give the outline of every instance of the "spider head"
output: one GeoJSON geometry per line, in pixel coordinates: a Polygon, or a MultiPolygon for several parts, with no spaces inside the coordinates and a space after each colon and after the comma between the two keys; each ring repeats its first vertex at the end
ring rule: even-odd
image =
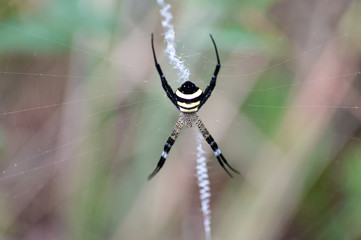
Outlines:
{"type": "Polygon", "coordinates": [[[181,112],[188,113],[197,112],[200,101],[203,97],[203,93],[201,89],[196,86],[195,84],[190,81],[185,81],[176,91],[176,99],[178,107],[178,108],[181,112]]]}
{"type": "Polygon", "coordinates": [[[193,93],[197,92],[198,88],[199,89],[194,83],[190,81],[187,81],[183,83],[178,89],[181,93],[189,95],[189,94],[193,94],[193,93]]]}

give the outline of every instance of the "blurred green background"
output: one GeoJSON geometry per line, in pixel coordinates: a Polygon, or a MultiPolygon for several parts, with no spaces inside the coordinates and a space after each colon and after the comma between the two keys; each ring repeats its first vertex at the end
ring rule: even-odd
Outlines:
{"type": "MultiPolygon", "coordinates": [[[[164,33],[161,23],[160,8],[156,1],[140,0],[87,1],[83,0],[1,0],[0,5],[0,239],[125,239],[205,239],[196,176],[196,131],[191,128],[183,130],[168,157],[166,164],[154,179],[147,181],[147,176],[154,170],[164,145],[178,117],[178,113],[163,91],[151,55],[150,35],[154,33],[157,56],[170,85],[175,91],[181,84],[165,53],[164,33]]],[[[231,179],[218,164],[209,146],[204,143],[207,154],[211,185],[212,239],[361,239],[361,124],[360,64],[361,36],[360,1],[293,0],[221,1],[190,0],[184,1],[168,0],[174,19],[177,52],[191,72],[191,80],[204,90],[210,80],[216,63],[215,53],[208,33],[213,35],[217,44],[222,64],[215,91],[199,114],[230,164],[243,173],[231,179]]]]}

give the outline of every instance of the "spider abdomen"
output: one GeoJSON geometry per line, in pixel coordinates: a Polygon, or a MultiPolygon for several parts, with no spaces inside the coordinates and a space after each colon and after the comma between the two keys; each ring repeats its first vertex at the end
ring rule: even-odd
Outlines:
{"type": "Polygon", "coordinates": [[[203,97],[203,93],[201,89],[199,88],[193,83],[189,81],[187,81],[181,85],[181,87],[176,90],[176,99],[178,107],[178,109],[182,112],[188,113],[193,112],[197,112],[199,107],[201,98],[203,97]]]}

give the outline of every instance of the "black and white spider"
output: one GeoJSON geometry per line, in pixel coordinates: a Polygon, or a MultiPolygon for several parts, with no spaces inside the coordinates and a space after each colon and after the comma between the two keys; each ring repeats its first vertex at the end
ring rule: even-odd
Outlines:
{"type": "Polygon", "coordinates": [[[199,129],[204,138],[211,147],[219,163],[226,172],[232,177],[231,173],[226,169],[225,165],[229,167],[233,171],[239,174],[239,172],[230,166],[222,154],[216,143],[197,114],[197,112],[209,98],[216,85],[216,79],[221,66],[217,48],[212,35],[210,35],[212,41],[215,49],[217,60],[217,64],[210,83],[206,88],[204,92],[193,83],[189,81],[184,82],[174,93],[172,89],[167,82],[165,77],[157,60],[154,48],[153,35],[152,33],[151,42],[155,65],[160,77],[162,84],[162,86],[168,97],[181,113],[171,135],[168,139],[165,145],[160,159],[154,171],[150,174],[148,179],[150,179],[157,174],[164,164],[170,150],[181,130],[183,126],[191,127],[194,123],[199,129]]]}

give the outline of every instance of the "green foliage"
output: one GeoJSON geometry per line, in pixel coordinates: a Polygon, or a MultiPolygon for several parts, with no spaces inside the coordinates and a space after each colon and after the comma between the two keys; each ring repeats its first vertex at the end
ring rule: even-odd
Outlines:
{"type": "Polygon", "coordinates": [[[278,69],[273,71],[268,71],[260,77],[248,96],[242,107],[242,111],[267,135],[271,136],[278,131],[278,127],[280,123],[284,113],[287,109],[287,99],[291,85],[290,81],[291,77],[287,71],[278,69]]]}
{"type": "Polygon", "coordinates": [[[26,9],[17,9],[8,8],[6,12],[8,16],[0,23],[0,33],[1,37],[0,46],[0,52],[20,52],[33,54],[34,50],[40,53],[46,53],[50,51],[69,50],[71,46],[75,32],[94,32],[101,35],[107,29],[109,30],[112,25],[111,15],[105,16],[91,8],[85,9],[79,1],[73,0],[56,1],[54,0],[38,8],[30,9],[27,12],[26,9]]]}

